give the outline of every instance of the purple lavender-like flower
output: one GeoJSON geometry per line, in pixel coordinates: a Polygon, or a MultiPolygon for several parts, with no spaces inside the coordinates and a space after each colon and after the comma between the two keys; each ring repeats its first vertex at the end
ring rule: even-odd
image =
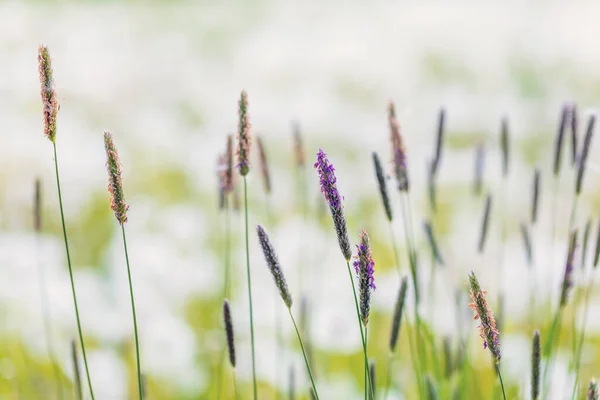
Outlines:
{"type": "Polygon", "coordinates": [[[359,307],[362,321],[365,326],[368,324],[369,319],[371,296],[371,291],[376,289],[374,281],[374,269],[375,263],[372,256],[371,249],[367,232],[363,229],[360,235],[359,243],[357,246],[357,254],[353,264],[359,281],[360,303],[359,307]]]}
{"type": "Polygon", "coordinates": [[[347,231],[347,227],[342,202],[342,198],[337,189],[335,169],[328,159],[324,151],[321,148],[317,154],[317,160],[314,165],[320,176],[320,182],[321,190],[329,206],[341,251],[347,261],[352,257],[352,253],[347,231]]]}
{"type": "Polygon", "coordinates": [[[571,231],[569,246],[563,279],[561,287],[561,292],[560,307],[564,307],[567,303],[568,297],[569,292],[573,285],[573,277],[574,265],[575,251],[577,247],[577,240],[578,230],[571,231]]]}

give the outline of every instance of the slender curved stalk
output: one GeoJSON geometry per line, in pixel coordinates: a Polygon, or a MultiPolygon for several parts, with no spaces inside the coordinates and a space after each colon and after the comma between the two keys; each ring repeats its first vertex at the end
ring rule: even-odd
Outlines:
{"type": "Polygon", "coordinates": [[[506,397],[505,390],[500,369],[499,363],[495,363],[495,367],[498,375],[502,391],[503,399],[506,400],[506,397]]]}
{"type": "Polygon", "coordinates": [[[587,288],[585,298],[585,306],[584,311],[583,320],[579,342],[577,347],[577,351],[574,363],[575,375],[575,381],[573,389],[573,393],[572,398],[576,398],[576,392],[579,379],[579,373],[581,357],[583,343],[585,335],[585,330],[586,328],[589,309],[590,299],[590,294],[594,285],[595,277],[594,273],[590,284],[587,288]]]}
{"type": "Polygon", "coordinates": [[[542,380],[543,393],[547,393],[547,378],[551,365],[553,361],[553,352],[552,354],[555,334],[557,338],[556,341],[559,342],[560,333],[560,329],[562,313],[562,307],[559,307],[556,313],[551,326],[550,331],[548,335],[548,339],[545,344],[543,354],[547,359],[544,369],[542,380]]]}
{"type": "MultiPolygon", "coordinates": [[[[369,372],[368,363],[367,366],[364,371],[364,391],[365,399],[369,399],[368,392],[368,387],[370,383],[370,380],[368,384],[368,380],[369,372]]],[[[369,348],[368,347],[368,326],[366,325],[364,326],[365,342],[365,349],[369,348]]],[[[367,350],[365,350],[366,354],[367,350]]],[[[368,360],[368,356],[367,354],[367,358],[368,360]]]]}
{"type": "Polygon", "coordinates": [[[386,375],[385,384],[385,390],[383,398],[384,400],[388,398],[389,389],[391,385],[391,369],[393,357],[393,353],[391,351],[388,358],[388,359],[386,375]]]}
{"type": "Polygon", "coordinates": [[[247,180],[245,175],[244,178],[244,198],[245,220],[245,234],[246,256],[247,281],[249,302],[250,324],[251,342],[252,364],[253,386],[253,396],[254,400],[258,399],[257,392],[256,370],[255,355],[254,330],[253,317],[252,290],[250,268],[249,243],[248,228],[248,212],[247,189],[247,180]]]}
{"type": "Polygon", "coordinates": [[[42,315],[46,345],[49,359],[52,365],[53,373],[57,388],[56,387],[58,399],[64,399],[62,380],[59,369],[54,348],[51,325],[50,301],[46,284],[45,271],[39,256],[40,252],[39,233],[36,233],[35,245],[36,251],[36,260],[38,272],[38,280],[41,304],[42,315]]]}
{"type": "Polygon", "coordinates": [[[318,393],[316,387],[313,376],[311,368],[308,360],[301,336],[299,331],[295,320],[291,311],[291,308],[287,308],[292,321],[299,341],[305,362],[309,375],[314,393],[315,396],[317,400],[319,399],[318,393]]]}
{"type": "MultiPolygon", "coordinates": [[[[360,316],[360,312],[356,292],[354,281],[352,275],[350,264],[349,260],[346,260],[349,277],[352,287],[352,291],[354,298],[358,323],[361,335],[362,344],[364,357],[364,364],[366,369],[368,370],[368,363],[366,345],[365,336],[363,331],[362,322],[360,316]]],[[[366,379],[367,383],[371,383],[369,379],[366,379]]]]}
{"type": "Polygon", "coordinates": [[[61,191],[60,181],[59,176],[56,143],[53,143],[54,157],[55,171],[57,186],[62,227],[69,273],[76,317],[79,339],[82,350],[82,354],[91,398],[93,400],[95,399],[92,386],[87,360],[85,347],[81,325],[75,287],[70,255],[67,236],[61,191]]]}
{"type": "Polygon", "coordinates": [[[136,351],[136,357],[138,380],[139,398],[142,400],[143,398],[143,381],[141,373],[140,358],[139,343],[137,321],[135,306],[134,295],[131,274],[130,266],[127,247],[126,236],[124,226],[124,224],[121,224],[124,249],[126,261],[128,277],[129,288],[133,319],[134,328],[134,332],[136,351]]]}

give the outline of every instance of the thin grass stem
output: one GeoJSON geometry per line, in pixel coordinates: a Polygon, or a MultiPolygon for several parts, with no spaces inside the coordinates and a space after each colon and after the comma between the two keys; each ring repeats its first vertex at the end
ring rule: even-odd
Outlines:
{"type": "Polygon", "coordinates": [[[56,144],[57,143],[53,142],[54,159],[56,180],[58,193],[60,211],[62,228],[66,254],[69,273],[76,317],[79,339],[82,350],[82,354],[83,358],[90,395],[92,400],[95,399],[90,376],[82,330],[76,293],[70,255],[68,243],[64,213],[61,190],[59,175],[56,144]]]}
{"type": "Polygon", "coordinates": [[[318,393],[316,387],[313,376],[312,372],[307,356],[303,343],[302,339],[295,320],[291,311],[291,308],[287,308],[292,321],[299,341],[303,355],[304,359],[311,382],[314,394],[317,400],[319,399],[318,393]]]}
{"type": "MultiPolygon", "coordinates": [[[[224,262],[224,279],[223,298],[225,299],[229,298],[230,282],[230,252],[231,230],[231,219],[229,203],[229,196],[226,192],[224,202],[225,224],[224,262]]],[[[221,398],[222,391],[221,386],[222,382],[223,364],[225,362],[226,344],[222,350],[219,360],[219,363],[217,379],[217,394],[218,398],[221,398]]]]}
{"type": "Polygon", "coordinates": [[[495,366],[499,380],[501,387],[503,398],[505,400],[506,400],[506,395],[504,386],[501,373],[500,371],[500,367],[499,363],[495,363],[495,366]]]}
{"type": "Polygon", "coordinates": [[[247,280],[249,304],[250,322],[251,343],[252,363],[253,387],[253,396],[254,400],[258,399],[257,392],[256,370],[255,353],[254,329],[253,318],[252,291],[250,268],[248,222],[248,211],[247,188],[247,180],[245,175],[243,176],[244,182],[244,199],[245,221],[245,235],[246,257],[247,280]]]}
{"type": "Polygon", "coordinates": [[[595,274],[593,274],[591,281],[587,288],[585,298],[585,303],[583,319],[582,323],[580,336],[576,354],[574,361],[575,379],[572,398],[576,398],[576,392],[579,379],[579,373],[581,358],[582,349],[585,335],[585,331],[589,312],[590,298],[590,293],[592,292],[595,280],[595,274]]]}
{"type": "MultiPolygon", "coordinates": [[[[352,291],[354,298],[357,318],[360,331],[361,335],[362,344],[364,357],[364,364],[368,371],[368,363],[366,345],[365,337],[362,324],[358,302],[356,294],[355,284],[353,279],[349,260],[345,260],[347,261],[347,266],[349,277],[352,287],[352,291]]],[[[365,380],[368,382],[370,380],[365,380]]]]}
{"type": "Polygon", "coordinates": [[[136,351],[136,359],[138,379],[139,396],[140,400],[144,399],[143,398],[143,382],[141,372],[139,342],[137,322],[134,295],[131,275],[130,264],[128,254],[127,244],[125,231],[124,224],[121,224],[123,242],[127,268],[129,288],[133,319],[134,328],[134,332],[136,351]]]}

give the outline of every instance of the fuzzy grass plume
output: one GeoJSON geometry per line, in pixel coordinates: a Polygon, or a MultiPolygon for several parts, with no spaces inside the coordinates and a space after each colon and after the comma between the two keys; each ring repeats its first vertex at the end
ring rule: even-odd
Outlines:
{"type": "Polygon", "coordinates": [[[234,333],[229,303],[226,298],[223,302],[223,316],[225,327],[226,336],[228,348],[229,362],[234,369],[236,365],[236,355],[235,348],[234,333]]]}
{"type": "Polygon", "coordinates": [[[238,142],[237,146],[238,168],[241,175],[246,176],[250,169],[250,154],[252,142],[251,125],[249,120],[248,107],[248,95],[244,89],[241,93],[240,99],[238,105],[238,114],[239,118],[238,129],[238,142]]]}
{"type": "Polygon", "coordinates": [[[539,168],[535,168],[534,174],[533,187],[532,201],[531,216],[531,221],[532,225],[536,224],[538,218],[539,200],[540,193],[541,177],[541,173],[539,168]]]}
{"type": "Polygon", "coordinates": [[[392,320],[392,326],[390,334],[390,342],[389,344],[391,352],[394,352],[397,344],[398,337],[399,337],[406,298],[408,284],[408,280],[406,276],[403,276],[401,282],[400,288],[398,294],[395,305],[392,320]]]}
{"type": "Polygon", "coordinates": [[[55,143],[56,135],[56,121],[59,108],[55,87],[51,59],[48,48],[44,45],[40,45],[38,51],[39,78],[41,86],[41,96],[43,108],[44,135],[53,143],[55,143]]]}
{"type": "Polygon", "coordinates": [[[556,177],[560,174],[562,151],[563,144],[565,131],[568,123],[570,112],[568,105],[563,105],[561,110],[557,133],[556,135],[554,153],[554,159],[553,168],[554,176],[556,177]]]}
{"type": "Polygon", "coordinates": [[[353,264],[358,278],[360,298],[360,314],[364,326],[368,325],[370,311],[371,299],[371,291],[375,290],[376,286],[374,282],[374,269],[375,263],[373,259],[369,238],[367,231],[363,229],[360,234],[358,246],[357,244],[357,253],[353,264]]]}
{"type": "Polygon", "coordinates": [[[478,196],[482,194],[483,188],[483,178],[484,172],[486,151],[485,147],[483,143],[478,143],[475,149],[475,166],[474,170],[475,174],[473,184],[473,188],[474,194],[478,196]]]}
{"type": "Polygon", "coordinates": [[[510,142],[508,121],[508,117],[503,117],[501,121],[501,136],[500,134],[501,139],[502,163],[502,175],[505,179],[507,177],[509,172],[510,154],[510,142]]]}
{"type": "Polygon", "coordinates": [[[287,283],[279,262],[278,258],[267,234],[262,226],[258,225],[256,229],[259,241],[268,267],[274,279],[277,288],[287,308],[291,308],[292,304],[292,298],[288,288],[287,283]]]}
{"type": "Polygon", "coordinates": [[[407,162],[406,151],[401,133],[399,124],[396,118],[395,108],[393,102],[390,101],[388,105],[388,120],[392,147],[394,171],[399,191],[404,192],[409,191],[409,181],[407,169],[407,162]]]}
{"type": "Polygon", "coordinates": [[[561,286],[560,307],[562,308],[567,304],[569,292],[573,286],[573,280],[574,264],[575,254],[577,246],[577,242],[578,230],[573,230],[570,235],[569,245],[566,263],[562,282],[561,286]]]}
{"type": "Polygon", "coordinates": [[[535,330],[533,334],[532,345],[531,368],[532,366],[531,379],[531,396],[532,400],[536,400],[539,399],[540,393],[540,375],[541,353],[541,349],[540,334],[539,330],[535,330]]]}
{"type": "Polygon", "coordinates": [[[271,184],[271,179],[269,166],[265,147],[263,142],[262,137],[258,136],[257,138],[258,154],[259,152],[260,169],[264,187],[265,193],[270,194],[272,189],[271,184]]]}
{"type": "Polygon", "coordinates": [[[320,177],[320,181],[321,191],[325,198],[328,204],[333,220],[340,248],[344,257],[348,261],[352,258],[352,253],[349,239],[347,231],[347,225],[342,203],[342,197],[339,193],[337,187],[337,179],[335,173],[335,169],[328,159],[326,154],[321,148],[317,154],[317,160],[314,165],[318,172],[320,177]]]}
{"type": "Polygon", "coordinates": [[[488,194],[485,205],[484,212],[481,229],[479,239],[478,245],[478,249],[479,253],[482,253],[485,247],[485,245],[489,228],[491,213],[492,199],[492,195],[488,194]]]}
{"type": "Polygon", "coordinates": [[[578,160],[579,166],[577,174],[576,187],[576,195],[579,195],[581,192],[584,174],[592,138],[594,132],[595,120],[595,115],[591,115],[589,119],[586,133],[582,149],[581,154],[578,160]]]}
{"type": "Polygon", "coordinates": [[[480,336],[483,340],[484,349],[489,348],[495,362],[499,363],[501,359],[501,351],[500,346],[499,333],[496,327],[496,322],[490,307],[487,302],[486,298],[487,292],[482,290],[476,277],[473,271],[469,274],[470,292],[470,299],[469,308],[475,312],[474,319],[481,321],[478,327],[480,336]]]}
{"type": "Polygon", "coordinates": [[[112,134],[108,131],[104,131],[104,141],[107,159],[106,164],[109,177],[108,190],[110,194],[110,206],[113,211],[118,222],[122,225],[127,222],[127,212],[130,206],[125,202],[122,181],[122,171],[118,152],[114,144],[112,134]]]}

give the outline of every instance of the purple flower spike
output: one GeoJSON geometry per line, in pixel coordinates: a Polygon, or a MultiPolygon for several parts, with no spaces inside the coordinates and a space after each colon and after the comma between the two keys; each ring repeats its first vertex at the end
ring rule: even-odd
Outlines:
{"type": "Polygon", "coordinates": [[[329,206],[331,212],[341,251],[347,261],[352,257],[352,253],[347,231],[346,219],[343,211],[342,198],[337,189],[335,170],[334,166],[330,163],[324,151],[321,148],[317,154],[317,160],[313,167],[319,172],[321,190],[329,206]]]}
{"type": "Polygon", "coordinates": [[[376,289],[374,281],[374,269],[375,263],[371,253],[371,249],[367,232],[363,229],[360,235],[360,242],[357,246],[357,252],[356,259],[353,264],[358,277],[360,297],[360,312],[362,321],[365,326],[368,324],[370,309],[371,295],[371,291],[376,289]]]}

